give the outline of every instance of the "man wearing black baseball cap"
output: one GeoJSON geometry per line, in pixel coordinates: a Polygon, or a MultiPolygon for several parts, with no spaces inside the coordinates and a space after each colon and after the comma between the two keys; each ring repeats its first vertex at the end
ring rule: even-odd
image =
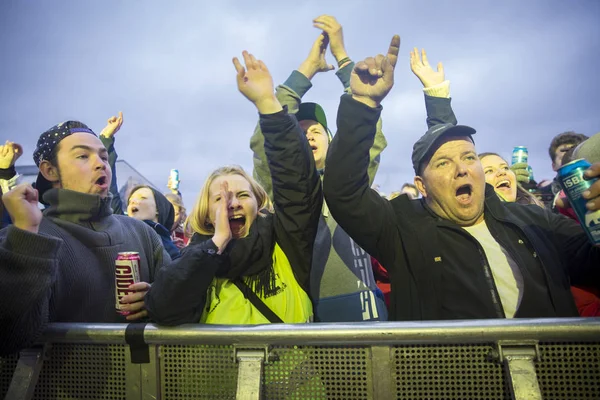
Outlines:
{"type": "Polygon", "coordinates": [[[18,185],[3,195],[2,201],[14,224],[0,231],[0,340],[0,356],[15,352],[34,343],[49,322],[122,322],[146,317],[143,299],[156,270],[171,261],[157,234],[142,221],[112,213],[110,187],[112,175],[106,148],[90,128],[78,121],[67,121],[51,128],[39,137],[33,159],[40,170],[36,183],[37,190],[27,183],[18,185]],[[123,318],[115,309],[115,262],[119,252],[138,252],[140,257],[140,282],[129,287],[120,307],[128,316],[123,318]],[[41,195],[48,206],[43,212],[37,206],[41,195]]]}
{"type": "MultiPolygon", "coordinates": [[[[482,165],[478,158],[473,139],[475,129],[451,124],[434,125],[414,144],[412,156],[412,165],[416,176],[414,180],[423,198],[416,201],[402,195],[388,202],[368,186],[367,171],[369,153],[381,111],[381,102],[392,88],[400,38],[396,36],[392,40],[387,55],[370,58],[357,64],[353,73],[357,75],[352,81],[352,95],[343,95],[338,113],[338,131],[330,146],[324,180],[324,194],[333,216],[358,244],[377,259],[389,272],[392,290],[391,294],[390,315],[393,320],[571,317],[578,315],[568,283],[587,283],[600,288],[600,249],[592,245],[579,225],[573,221],[538,207],[500,201],[491,185],[486,185],[482,165]]],[[[588,208],[592,211],[600,209],[600,180],[590,188],[588,208]]],[[[600,175],[600,162],[587,171],[591,177],[600,175]]]]}
{"type": "MultiPolygon", "coordinates": [[[[337,223],[331,216],[325,202],[324,202],[315,242],[311,270],[311,297],[314,302],[315,320],[323,322],[346,322],[387,320],[387,312],[382,293],[377,287],[373,273],[370,255],[360,248],[337,223]]],[[[329,144],[333,137],[328,125],[324,109],[319,104],[312,102],[301,102],[302,98],[312,86],[311,79],[318,73],[333,70],[333,66],[326,63],[325,55],[328,45],[338,64],[336,75],[343,85],[345,93],[349,91],[350,75],[354,65],[345,50],[341,25],[331,16],[323,15],[314,20],[314,26],[323,31],[314,43],[308,56],[297,69],[293,71],[284,84],[277,87],[276,94],[281,104],[287,107],[290,113],[294,113],[306,135],[313,152],[316,168],[322,175],[326,168],[326,160],[329,144]]],[[[254,154],[254,177],[272,198],[271,176],[264,149],[264,139],[258,123],[250,144],[254,154]]],[[[379,165],[380,155],[387,144],[379,121],[377,132],[372,146],[369,167],[369,178],[372,184],[379,165]]]]}

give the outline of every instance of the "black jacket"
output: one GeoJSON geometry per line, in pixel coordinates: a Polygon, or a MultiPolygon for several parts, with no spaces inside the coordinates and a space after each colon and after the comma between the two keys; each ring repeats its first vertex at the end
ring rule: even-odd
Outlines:
{"type": "MultiPolygon", "coordinates": [[[[484,251],[476,240],[462,228],[435,215],[422,200],[410,200],[404,195],[389,202],[369,188],[367,173],[369,154],[381,108],[373,109],[353,100],[350,96],[343,96],[338,114],[338,132],[329,148],[327,168],[324,179],[324,194],[333,216],[358,244],[382,263],[389,271],[392,285],[391,320],[420,320],[494,318],[503,316],[502,308],[493,303],[498,295],[490,275],[484,251]]],[[[520,268],[524,281],[523,296],[515,317],[565,317],[578,315],[569,288],[570,284],[584,283],[600,287],[600,250],[590,244],[582,229],[576,222],[537,207],[501,202],[490,186],[486,186],[485,220],[493,236],[510,254],[520,268]]]]}
{"type": "MultiPolygon", "coordinates": [[[[273,192],[274,214],[269,215],[262,221],[271,224],[273,231],[273,238],[287,256],[297,281],[306,293],[310,293],[309,286],[313,247],[323,200],[320,178],[314,164],[314,158],[305,136],[293,115],[289,115],[285,109],[279,113],[267,115],[260,115],[260,123],[265,139],[265,148],[273,184],[273,192]]],[[[150,317],[161,324],[174,325],[185,323],[194,323],[200,320],[207,297],[207,290],[219,270],[228,266],[227,252],[219,255],[212,240],[197,242],[194,238],[182,253],[181,257],[158,274],[145,300],[150,317]]]]}

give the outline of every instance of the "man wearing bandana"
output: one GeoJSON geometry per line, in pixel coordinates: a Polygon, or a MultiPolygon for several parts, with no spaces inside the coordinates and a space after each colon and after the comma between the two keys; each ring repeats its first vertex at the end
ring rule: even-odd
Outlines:
{"type": "Polygon", "coordinates": [[[143,299],[157,270],[170,260],[155,232],[143,222],[124,216],[113,214],[111,206],[112,196],[109,191],[112,179],[107,150],[94,132],[81,122],[69,121],[52,127],[40,136],[33,157],[39,171],[35,188],[28,184],[21,184],[4,194],[2,200],[14,224],[0,231],[0,351],[0,356],[13,353],[34,343],[49,322],[96,322],[113,323],[137,320],[146,316],[143,299]],[[140,282],[129,287],[131,293],[123,298],[120,308],[130,314],[125,318],[115,310],[115,262],[119,252],[138,252],[140,257],[140,282]],[[42,213],[38,206],[38,200],[48,206],[42,213]]]}

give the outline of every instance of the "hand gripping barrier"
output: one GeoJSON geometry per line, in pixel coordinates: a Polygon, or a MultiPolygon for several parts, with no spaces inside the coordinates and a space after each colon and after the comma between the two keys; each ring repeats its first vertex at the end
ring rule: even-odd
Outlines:
{"type": "Polygon", "coordinates": [[[0,399],[119,399],[128,400],[167,399],[426,399],[516,399],[520,400],[553,399],[600,399],[600,318],[568,319],[492,320],[370,323],[237,326],[191,325],[170,328],[153,325],[85,324],[51,323],[38,346],[0,360],[0,399]]]}

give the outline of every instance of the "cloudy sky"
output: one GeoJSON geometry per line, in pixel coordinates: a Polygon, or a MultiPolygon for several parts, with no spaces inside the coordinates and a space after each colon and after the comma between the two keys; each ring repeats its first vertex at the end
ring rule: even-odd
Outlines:
{"type": "MultiPolygon", "coordinates": [[[[600,115],[598,108],[600,50],[600,2],[596,0],[546,1],[429,0],[423,1],[243,1],[74,0],[32,1],[1,0],[0,11],[0,140],[12,139],[24,145],[25,154],[17,165],[32,165],[31,155],[39,134],[56,123],[69,119],[82,120],[99,133],[107,118],[123,110],[125,122],[117,137],[117,153],[155,184],[165,186],[170,167],[180,169],[182,189],[188,209],[192,205],[206,176],[216,167],[235,162],[250,170],[253,162],[248,143],[258,117],[253,106],[237,92],[231,58],[246,49],[263,59],[273,73],[276,84],[282,82],[301,63],[319,32],[312,26],[312,19],[322,14],[334,15],[343,24],[347,51],[355,61],[385,51],[393,33],[402,37],[401,54],[396,70],[396,85],[383,104],[384,131],[389,142],[376,181],[386,193],[398,188],[406,181],[413,181],[410,157],[412,145],[426,129],[421,84],[409,69],[409,51],[414,46],[426,48],[432,64],[442,60],[451,86],[454,109],[460,122],[477,128],[476,144],[479,151],[497,151],[509,158],[513,145],[527,145],[536,180],[553,176],[546,150],[553,135],[570,129],[590,135],[600,131],[600,115]]],[[[342,87],[333,72],[317,75],[305,100],[322,103],[333,126],[342,87]]]]}

